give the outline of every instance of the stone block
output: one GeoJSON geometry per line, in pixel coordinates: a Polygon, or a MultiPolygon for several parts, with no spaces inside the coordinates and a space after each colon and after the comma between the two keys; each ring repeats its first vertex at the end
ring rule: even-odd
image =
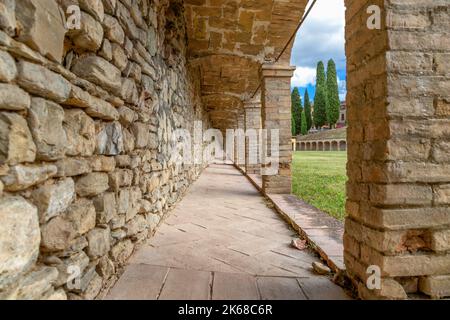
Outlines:
{"type": "Polygon", "coordinates": [[[90,245],[87,248],[87,252],[88,256],[95,259],[101,257],[105,255],[109,252],[110,248],[110,233],[109,229],[103,229],[97,228],[92,230],[88,233],[86,237],[90,245]]]}
{"type": "Polygon", "coordinates": [[[52,185],[44,185],[33,191],[32,196],[33,201],[36,205],[38,207],[40,219],[40,223],[45,223],[54,217],[64,212],[73,200],[75,195],[75,186],[73,181],[71,178],[67,178],[52,185]]]}
{"type": "Polygon", "coordinates": [[[125,264],[128,259],[131,255],[133,251],[134,247],[132,242],[130,241],[132,240],[125,240],[118,243],[111,249],[110,254],[112,261],[121,265],[125,264]]]}
{"type": "Polygon", "coordinates": [[[80,29],[75,29],[70,31],[69,34],[77,48],[84,50],[95,52],[100,49],[103,39],[103,29],[102,25],[89,14],[81,11],[80,29]]]}
{"type": "Polygon", "coordinates": [[[115,267],[113,263],[108,257],[109,256],[105,256],[101,258],[100,257],[99,262],[96,268],[96,272],[102,277],[107,279],[108,278],[113,274],[115,273],[115,267]]]}
{"type": "Polygon", "coordinates": [[[67,210],[65,217],[65,219],[71,222],[75,231],[77,236],[84,235],[95,227],[96,223],[96,213],[95,208],[92,201],[85,199],[79,199],[70,206],[67,210]]]}
{"type": "Polygon", "coordinates": [[[12,165],[27,162],[34,162],[36,155],[36,147],[26,121],[23,117],[18,114],[14,113],[0,112],[0,162],[12,165]]]}
{"type": "Polygon", "coordinates": [[[450,275],[443,275],[441,276],[436,276],[422,277],[419,282],[420,291],[434,298],[444,298],[450,296],[450,275]]]}
{"type": "Polygon", "coordinates": [[[91,159],[91,166],[93,171],[96,172],[113,172],[116,167],[116,162],[114,157],[100,156],[96,156],[92,158],[91,159]]]}
{"type": "Polygon", "coordinates": [[[90,102],[90,104],[88,108],[86,108],[86,113],[90,115],[91,117],[96,118],[97,118],[109,121],[119,120],[119,114],[117,110],[109,103],[105,101],[95,97],[91,97],[90,102]]]}
{"type": "Polygon", "coordinates": [[[8,84],[0,84],[0,109],[14,111],[18,111],[25,110],[29,109],[31,102],[29,94],[17,86],[8,84]]]}
{"type": "Polygon", "coordinates": [[[446,205],[450,204],[450,184],[445,184],[443,185],[439,185],[435,187],[434,192],[434,202],[439,205],[446,205]]]}
{"type": "Polygon", "coordinates": [[[54,0],[25,0],[21,1],[16,1],[16,16],[18,24],[18,39],[39,52],[43,55],[57,62],[62,62],[64,46],[64,39],[66,31],[64,21],[59,9],[58,3],[54,0]]]}
{"type": "MultiPolygon", "coordinates": [[[[103,22],[105,13],[103,2],[102,0],[79,0],[80,8],[85,11],[92,15],[94,18],[100,22],[103,22]]],[[[111,7],[111,1],[109,1],[110,3],[110,9],[111,7]]]]}
{"type": "Polygon", "coordinates": [[[90,94],[79,87],[72,84],[70,93],[68,98],[65,102],[64,100],[64,105],[73,107],[82,108],[87,108],[91,105],[91,101],[92,97],[90,94]]]}
{"type": "Polygon", "coordinates": [[[71,270],[67,267],[78,267],[81,273],[85,271],[89,264],[89,258],[84,251],[81,251],[76,253],[65,259],[59,261],[59,263],[55,265],[59,272],[58,278],[55,284],[57,287],[68,284],[69,277],[72,275],[67,271],[71,270]]]}
{"type": "Polygon", "coordinates": [[[105,31],[105,37],[111,41],[111,42],[116,43],[119,45],[123,44],[125,39],[125,35],[123,30],[116,18],[113,17],[109,15],[105,15],[105,18],[103,22],[103,26],[105,31]]]}
{"type": "Polygon", "coordinates": [[[15,9],[16,1],[14,0],[3,0],[0,4],[0,27],[1,29],[6,31],[10,36],[14,36],[15,34],[17,23],[15,15],[15,9]]]}
{"type": "MultiPolygon", "coordinates": [[[[15,61],[9,53],[4,51],[0,50],[0,81],[5,82],[9,82],[15,79],[17,75],[17,70],[16,66],[15,61]]],[[[1,24],[1,12],[0,14],[0,26],[1,24]]],[[[0,4],[0,8],[2,6],[1,2],[0,4]]]]}
{"type": "Polygon", "coordinates": [[[72,72],[78,76],[82,78],[100,86],[114,94],[118,96],[121,89],[121,72],[115,66],[111,64],[106,60],[100,57],[92,55],[85,55],[76,60],[72,68],[72,72]]]}
{"type": "Polygon", "coordinates": [[[97,125],[97,145],[96,149],[98,154],[112,156],[118,155],[124,151],[124,140],[122,127],[119,122],[114,122],[110,123],[102,123],[97,125]]]}
{"type": "Polygon", "coordinates": [[[18,196],[12,197],[4,197],[0,199],[0,216],[2,217],[0,225],[0,289],[13,283],[23,274],[31,269],[39,254],[39,246],[41,238],[37,208],[32,205],[23,198],[18,196]]]}
{"type": "Polygon", "coordinates": [[[107,192],[94,198],[93,203],[95,207],[97,215],[97,224],[107,224],[117,215],[115,194],[111,192],[107,192]]]}
{"type": "Polygon", "coordinates": [[[88,160],[83,158],[67,158],[54,162],[56,166],[58,170],[56,177],[72,177],[86,174],[91,172],[90,164],[88,160]]]}
{"type": "MultiPolygon", "coordinates": [[[[112,43],[112,61],[115,66],[122,72],[126,67],[128,63],[128,58],[122,46],[115,43],[112,43]]],[[[122,87],[122,82],[121,85],[122,87]]]]}
{"type": "Polygon", "coordinates": [[[77,109],[65,110],[65,116],[63,124],[67,137],[67,147],[66,154],[72,156],[89,156],[93,155],[96,146],[95,139],[96,136],[95,131],[95,123],[83,110],[77,109]]]}
{"type": "Polygon", "coordinates": [[[71,89],[71,84],[65,78],[58,74],[53,72],[42,66],[22,60],[17,64],[18,72],[18,78],[17,80],[20,86],[29,92],[38,96],[60,103],[66,101],[69,96],[71,89]]]}
{"type": "Polygon", "coordinates": [[[372,300],[373,299],[377,300],[381,299],[388,300],[405,300],[408,298],[406,293],[402,286],[396,281],[392,279],[386,278],[387,279],[382,279],[381,284],[381,290],[369,290],[364,284],[360,283],[359,288],[359,294],[362,299],[372,300]]]}
{"type": "Polygon", "coordinates": [[[374,184],[370,186],[370,201],[375,204],[390,205],[431,205],[433,197],[432,190],[430,186],[407,184],[398,184],[376,185],[374,184]]]}
{"type": "Polygon", "coordinates": [[[51,161],[61,159],[65,156],[67,145],[67,137],[66,132],[63,127],[63,122],[65,114],[64,109],[55,103],[41,98],[33,98],[28,118],[28,123],[35,142],[37,147],[37,159],[51,161]]]}
{"type": "Polygon", "coordinates": [[[64,250],[69,247],[72,241],[76,238],[77,234],[73,224],[67,220],[65,216],[57,216],[46,224],[41,226],[41,232],[42,236],[41,247],[43,251],[51,252],[64,250]]]}
{"type": "Polygon", "coordinates": [[[82,197],[90,197],[95,196],[104,192],[109,189],[108,179],[109,180],[107,173],[98,173],[94,172],[86,175],[82,177],[77,180],[75,188],[78,195],[82,197]]]}
{"type": "Polygon", "coordinates": [[[57,269],[53,267],[40,266],[28,274],[20,281],[18,290],[15,298],[18,300],[39,300],[43,297],[45,293],[52,289],[52,285],[58,277],[58,273],[57,269]]]}
{"type": "Polygon", "coordinates": [[[148,124],[141,123],[137,122],[134,122],[132,126],[132,131],[135,137],[135,148],[141,149],[147,147],[149,143],[150,137],[150,129],[148,124]]]}
{"type": "Polygon", "coordinates": [[[443,252],[450,251],[450,231],[449,229],[439,230],[431,231],[431,249],[438,252],[443,252]]]}
{"type": "Polygon", "coordinates": [[[57,171],[57,167],[53,165],[17,165],[10,168],[8,173],[0,178],[4,184],[6,191],[19,191],[24,190],[30,187],[41,183],[56,175],[57,171]]]}

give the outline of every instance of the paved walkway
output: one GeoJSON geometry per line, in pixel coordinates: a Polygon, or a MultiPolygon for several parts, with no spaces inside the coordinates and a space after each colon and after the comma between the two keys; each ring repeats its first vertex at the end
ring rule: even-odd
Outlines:
{"type": "Polygon", "coordinates": [[[293,300],[316,299],[348,299],[342,289],[331,282],[328,278],[315,275],[311,270],[311,263],[318,260],[315,255],[307,251],[300,251],[291,247],[290,242],[297,235],[274,211],[266,206],[264,199],[250,182],[233,167],[225,165],[211,165],[202,175],[158,230],[155,236],[133,255],[123,275],[109,293],[106,299],[129,299],[150,300],[159,299],[190,300],[287,299],[293,300]]]}

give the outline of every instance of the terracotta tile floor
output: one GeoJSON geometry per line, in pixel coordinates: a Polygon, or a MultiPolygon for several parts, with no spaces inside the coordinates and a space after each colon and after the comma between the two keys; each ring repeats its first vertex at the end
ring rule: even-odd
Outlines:
{"type": "Polygon", "coordinates": [[[318,260],[312,253],[291,248],[289,243],[297,235],[273,210],[267,207],[263,198],[253,185],[233,167],[228,165],[211,165],[202,175],[161,226],[155,236],[133,255],[123,275],[109,293],[105,299],[165,299],[182,300],[201,299],[233,300],[246,299],[254,300],[279,299],[299,300],[310,299],[349,299],[342,289],[331,282],[328,278],[317,276],[311,272],[311,263],[318,260]]]}

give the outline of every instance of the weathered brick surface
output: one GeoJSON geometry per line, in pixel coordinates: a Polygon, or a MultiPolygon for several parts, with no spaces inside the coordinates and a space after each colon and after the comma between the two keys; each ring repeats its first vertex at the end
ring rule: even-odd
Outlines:
{"type": "Polygon", "coordinates": [[[263,65],[261,69],[262,87],[261,85],[262,105],[261,113],[262,115],[262,128],[267,130],[267,136],[263,135],[262,144],[268,150],[262,152],[262,166],[261,171],[263,182],[263,189],[265,193],[284,194],[290,194],[292,186],[291,168],[292,158],[291,108],[290,87],[290,79],[293,74],[294,68],[284,65],[263,65]],[[272,145],[271,145],[273,130],[275,130],[279,137],[279,147],[278,154],[272,154],[272,145]],[[274,161],[278,161],[278,168],[268,159],[273,157],[274,161]],[[275,170],[275,172],[268,173],[264,170],[275,170]]]}
{"type": "Polygon", "coordinates": [[[348,196],[347,209],[348,215],[344,239],[347,268],[355,283],[359,283],[360,295],[364,298],[404,298],[406,294],[418,291],[433,296],[448,296],[448,281],[439,277],[447,275],[450,271],[448,231],[450,227],[447,187],[450,175],[447,143],[449,138],[448,106],[450,83],[447,66],[450,49],[448,28],[449,6],[445,1],[353,1],[347,0],[346,50],[348,61],[348,145],[349,155],[347,192],[348,196]],[[365,286],[366,277],[364,267],[375,265],[380,267],[390,290],[372,291],[365,286]],[[369,30],[366,26],[368,5],[378,5],[382,10],[382,30],[369,30]],[[406,284],[417,283],[420,276],[428,276],[422,278],[420,286],[406,284]],[[409,282],[401,282],[406,276],[409,282]],[[403,285],[392,285],[395,281],[403,285]]]}

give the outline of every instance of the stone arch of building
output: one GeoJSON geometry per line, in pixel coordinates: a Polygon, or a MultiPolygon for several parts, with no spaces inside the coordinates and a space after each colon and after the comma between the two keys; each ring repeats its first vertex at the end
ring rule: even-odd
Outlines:
{"type": "Polygon", "coordinates": [[[202,99],[205,109],[208,111],[213,127],[224,130],[230,128],[237,128],[237,119],[240,113],[242,114],[244,104],[240,97],[236,95],[225,93],[219,93],[217,94],[211,94],[203,96],[202,99]]]}
{"type": "Polygon", "coordinates": [[[318,144],[318,149],[319,151],[323,151],[324,147],[324,145],[323,141],[319,141],[318,144]]]}
{"type": "Polygon", "coordinates": [[[338,145],[339,147],[338,142],[339,141],[331,141],[331,150],[333,151],[337,151],[339,150],[338,145]]]}

